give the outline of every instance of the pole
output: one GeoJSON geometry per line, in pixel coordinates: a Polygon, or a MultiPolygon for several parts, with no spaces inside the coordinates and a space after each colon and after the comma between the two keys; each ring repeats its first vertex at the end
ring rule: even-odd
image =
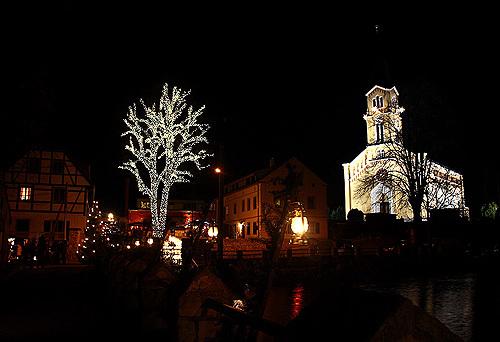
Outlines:
{"type": "Polygon", "coordinates": [[[223,169],[218,174],[218,213],[217,217],[218,221],[217,225],[218,227],[218,236],[217,241],[218,247],[218,251],[217,255],[218,261],[222,262],[223,258],[223,243],[225,232],[223,225],[224,225],[223,215],[224,215],[223,191],[223,169]]]}
{"type": "Polygon", "coordinates": [[[224,201],[223,194],[224,172],[225,172],[223,160],[223,145],[220,141],[219,146],[219,167],[217,168],[218,178],[218,202],[217,211],[218,209],[217,218],[218,233],[217,240],[217,260],[219,264],[222,264],[223,258],[223,241],[225,236],[224,221],[224,201]]]}

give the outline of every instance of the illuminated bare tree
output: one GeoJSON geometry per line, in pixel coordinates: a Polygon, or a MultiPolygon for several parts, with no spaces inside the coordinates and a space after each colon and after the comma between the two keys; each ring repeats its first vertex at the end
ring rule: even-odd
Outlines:
{"type": "MultiPolygon", "coordinates": [[[[433,163],[431,176],[428,182],[429,184],[424,201],[424,206],[428,215],[432,209],[459,208],[463,210],[465,206],[463,196],[463,177],[459,174],[436,163],[433,163]]],[[[466,216],[466,213],[462,211],[462,215],[466,216]]]]}
{"type": "Polygon", "coordinates": [[[384,137],[376,156],[368,162],[365,171],[359,180],[355,193],[358,198],[366,197],[367,192],[371,194],[370,199],[375,202],[382,202],[387,201],[392,203],[394,207],[400,210],[411,208],[414,222],[421,222],[424,208],[428,214],[430,209],[439,208],[463,206],[463,203],[457,203],[457,198],[461,199],[463,189],[460,175],[433,162],[425,152],[413,152],[406,148],[402,128],[401,117],[397,114],[391,113],[389,109],[388,113],[380,113],[375,123],[383,126],[384,137]]]}
{"type": "Polygon", "coordinates": [[[149,108],[141,98],[140,100],[144,114],[139,115],[135,104],[131,105],[124,121],[128,129],[121,136],[130,138],[124,148],[132,154],[132,158],[118,167],[129,171],[135,176],[139,190],[150,199],[152,218],[153,237],[165,238],[165,224],[167,217],[167,208],[170,189],[176,183],[189,182],[192,177],[192,173],[183,167],[189,162],[194,163],[198,170],[209,165],[202,166],[202,160],[212,155],[199,148],[200,144],[208,143],[206,135],[210,125],[197,122],[204,111],[204,106],[196,110],[186,104],[186,97],[191,93],[175,87],[169,92],[169,86],[165,83],[158,106],[154,104],[149,108]]]}

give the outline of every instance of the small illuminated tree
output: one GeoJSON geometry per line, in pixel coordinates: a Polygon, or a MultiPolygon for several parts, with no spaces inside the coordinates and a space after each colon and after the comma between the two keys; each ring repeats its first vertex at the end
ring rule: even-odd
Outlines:
{"type": "Polygon", "coordinates": [[[132,158],[118,167],[129,171],[135,176],[139,190],[150,199],[150,204],[152,219],[153,237],[165,239],[165,225],[167,217],[167,208],[170,189],[176,183],[189,182],[192,177],[192,172],[182,168],[189,162],[194,163],[198,170],[209,165],[202,166],[202,160],[212,155],[199,148],[200,144],[208,143],[206,135],[210,125],[197,122],[203,112],[204,106],[196,110],[185,102],[191,91],[183,91],[175,86],[170,92],[168,84],[164,84],[158,107],[155,103],[149,108],[141,98],[140,100],[144,114],[140,117],[135,104],[131,105],[124,121],[128,129],[121,136],[130,138],[124,149],[132,154],[132,158]]]}
{"type": "Polygon", "coordinates": [[[87,217],[87,221],[85,229],[85,236],[83,240],[78,245],[77,252],[81,262],[86,263],[90,263],[95,261],[96,251],[100,237],[101,237],[100,231],[102,224],[103,217],[97,201],[93,201],[89,208],[89,212],[87,217]]]}

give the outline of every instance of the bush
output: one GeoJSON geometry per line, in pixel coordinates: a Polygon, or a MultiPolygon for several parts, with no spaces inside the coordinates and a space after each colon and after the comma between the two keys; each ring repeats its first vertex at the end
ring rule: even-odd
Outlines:
{"type": "Polygon", "coordinates": [[[354,222],[359,223],[364,221],[364,214],[361,210],[354,208],[355,209],[351,209],[348,214],[347,217],[348,222],[354,222]]]}

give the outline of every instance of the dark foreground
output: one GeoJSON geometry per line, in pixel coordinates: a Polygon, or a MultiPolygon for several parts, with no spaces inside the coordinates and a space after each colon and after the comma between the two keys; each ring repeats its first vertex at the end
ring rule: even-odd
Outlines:
{"type": "Polygon", "coordinates": [[[48,266],[43,269],[35,269],[17,270],[3,276],[0,280],[0,287],[2,302],[0,309],[0,341],[75,341],[105,338],[113,340],[131,340],[138,337],[138,333],[126,318],[119,318],[105,289],[103,281],[93,267],[76,265],[48,266]]]}
{"type": "MultiPolygon", "coordinates": [[[[0,341],[68,341],[93,340],[132,341],[158,339],[164,341],[173,340],[174,332],[160,336],[147,335],[140,326],[141,318],[133,310],[125,311],[117,296],[109,292],[107,280],[101,272],[97,272],[94,267],[75,265],[60,265],[37,269],[24,269],[0,275],[0,341]]],[[[294,337],[311,337],[311,326],[315,325],[314,331],[322,331],[336,322],[337,328],[329,332],[338,337],[340,333],[339,327],[350,327],[344,335],[348,340],[366,340],[360,336],[356,339],[353,332],[376,331],[383,321],[398,325],[402,322],[387,320],[391,307],[398,308],[401,314],[414,315],[410,307],[392,298],[355,292],[349,297],[349,291],[334,297],[330,286],[324,286],[326,291],[313,291],[320,301],[308,308],[306,287],[299,292],[294,291],[293,304],[290,308],[293,318],[303,311],[303,315],[289,328],[294,337]],[[379,322],[372,327],[368,326],[362,329],[364,322],[374,322],[379,315],[379,322]],[[395,300],[395,305],[388,305],[390,300],[395,300]],[[331,304],[325,300],[331,297],[331,304]]],[[[460,308],[467,309],[468,302],[463,293],[474,292],[474,314],[464,317],[465,321],[474,320],[475,329],[464,334],[454,331],[465,340],[481,340],[492,333],[493,322],[498,316],[498,310],[494,307],[498,304],[496,262],[473,267],[478,272],[466,273],[474,275],[472,283],[465,282],[465,287],[449,298],[451,277],[440,272],[441,277],[434,283],[416,287],[425,305],[414,301],[411,295],[399,290],[398,281],[390,286],[398,291],[392,291],[411,299],[418,306],[437,317],[442,311],[456,321],[460,316],[460,308]],[[450,311],[450,301],[456,303],[457,312],[450,311]],[[441,292],[446,300],[439,300],[441,292]],[[434,310],[427,310],[430,302],[434,310]],[[422,295],[421,288],[428,292],[422,295]]],[[[364,289],[381,290],[387,289],[388,274],[374,264],[370,264],[370,269],[378,271],[373,279],[358,279],[352,283],[371,284],[364,289]]],[[[366,271],[366,262],[364,267],[352,267],[343,273],[337,271],[333,277],[337,282],[342,278],[354,278],[371,273],[366,271]]],[[[403,269],[393,266],[391,274],[404,274],[403,269]]],[[[317,279],[308,279],[317,285],[325,283],[317,279]]],[[[430,328],[436,325],[427,320],[430,328]]],[[[281,308],[289,307],[287,302],[281,308]]],[[[442,322],[448,322],[440,316],[442,322]]],[[[388,265],[387,259],[383,264],[388,265]]]]}

